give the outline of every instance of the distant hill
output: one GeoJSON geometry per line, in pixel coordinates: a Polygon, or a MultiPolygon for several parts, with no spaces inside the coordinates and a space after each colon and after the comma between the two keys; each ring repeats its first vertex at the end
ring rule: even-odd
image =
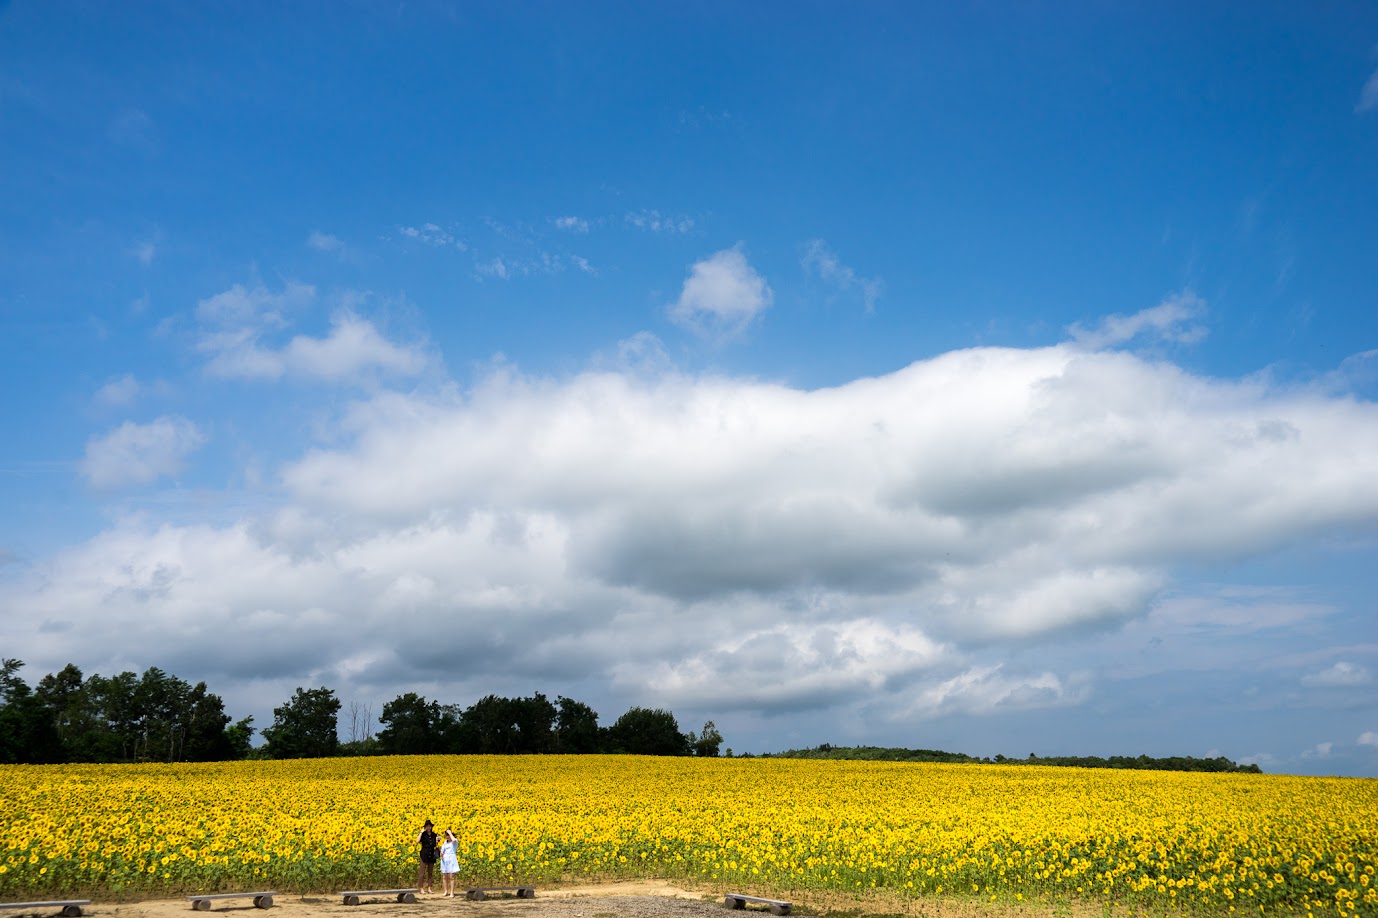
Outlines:
{"type": "Polygon", "coordinates": [[[985,764],[1030,765],[1165,771],[1263,773],[1257,764],[1240,765],[1222,756],[1207,759],[1181,756],[1158,758],[1141,755],[1136,757],[1114,756],[1107,758],[1091,756],[1065,756],[1041,757],[1031,754],[1027,759],[1014,759],[999,755],[991,759],[937,750],[862,746],[848,747],[823,744],[813,749],[795,749],[761,756],[781,758],[985,764]]]}

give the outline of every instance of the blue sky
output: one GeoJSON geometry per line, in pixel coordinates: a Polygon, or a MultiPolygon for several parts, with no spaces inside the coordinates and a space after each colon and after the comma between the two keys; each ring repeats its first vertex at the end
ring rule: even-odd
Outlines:
{"type": "Polygon", "coordinates": [[[687,730],[713,718],[737,752],[856,742],[1008,755],[1224,755],[1274,771],[1378,776],[1378,628],[1371,585],[1378,507],[1378,9],[1362,4],[580,4],[104,4],[0,3],[0,538],[0,654],[25,660],[31,680],[70,662],[100,674],[157,666],[208,685],[262,727],[297,685],[323,685],[373,709],[405,690],[464,705],[488,693],[567,695],[590,702],[608,723],[633,703],[673,709],[687,730]]]}

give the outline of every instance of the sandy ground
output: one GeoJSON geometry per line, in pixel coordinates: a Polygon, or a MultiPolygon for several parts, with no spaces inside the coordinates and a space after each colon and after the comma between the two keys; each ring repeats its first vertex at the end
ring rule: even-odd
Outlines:
{"type": "MultiPolygon", "coordinates": [[[[556,889],[537,888],[535,899],[519,899],[500,892],[482,901],[468,901],[462,897],[420,896],[414,905],[384,896],[363,900],[359,906],[345,906],[341,896],[322,894],[282,894],[275,896],[272,910],[256,910],[250,898],[214,900],[211,910],[197,913],[186,898],[129,902],[96,902],[83,908],[85,915],[101,918],[263,918],[273,915],[283,918],[418,918],[423,914],[436,918],[656,918],[726,918],[719,895],[687,890],[654,880],[556,889]]],[[[56,918],[60,909],[33,912],[46,918],[56,918]]],[[[21,912],[0,912],[2,918],[22,918],[21,912]]]]}
{"type": "MultiPolygon", "coordinates": [[[[727,918],[728,913],[743,918],[760,918],[771,914],[761,906],[730,913],[723,908],[723,890],[687,889],[654,879],[628,882],[554,888],[537,887],[534,899],[519,899],[503,893],[482,901],[434,896],[419,897],[415,904],[400,903],[393,897],[366,898],[359,906],[345,906],[339,894],[277,895],[270,910],[255,909],[250,898],[216,900],[209,911],[195,912],[186,898],[124,902],[96,902],[84,908],[84,914],[96,918],[308,918],[546,918],[727,918]]],[[[907,918],[1104,918],[1105,912],[1085,903],[982,903],[949,899],[902,899],[816,894],[808,898],[793,900],[793,915],[900,916],[907,918]]],[[[47,918],[58,918],[58,908],[29,913],[47,918]]],[[[24,918],[24,912],[0,912],[0,918],[24,918]]],[[[750,894],[752,890],[734,889],[729,891],[750,894]]]]}

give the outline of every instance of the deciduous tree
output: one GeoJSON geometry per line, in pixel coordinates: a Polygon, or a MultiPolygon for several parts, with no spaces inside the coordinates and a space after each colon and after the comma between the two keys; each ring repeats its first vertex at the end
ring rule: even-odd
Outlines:
{"type": "Polygon", "coordinates": [[[282,706],[274,709],[274,724],[263,731],[269,755],[274,758],[310,758],[334,756],[338,751],[337,719],[342,704],[329,688],[305,689],[298,687],[293,697],[282,706]]]}
{"type": "Polygon", "coordinates": [[[677,756],[691,754],[688,737],[680,732],[676,718],[669,710],[633,707],[621,716],[609,729],[609,751],[643,755],[677,756]]]}

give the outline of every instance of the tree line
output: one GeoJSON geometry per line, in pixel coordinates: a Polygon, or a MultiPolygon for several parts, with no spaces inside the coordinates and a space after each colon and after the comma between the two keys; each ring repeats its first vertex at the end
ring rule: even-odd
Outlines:
{"type": "Polygon", "coordinates": [[[1025,759],[1008,758],[1002,754],[994,757],[979,757],[937,750],[876,747],[866,746],[840,747],[825,743],[810,749],[794,749],[773,755],[784,758],[835,759],[855,760],[1030,765],[1168,771],[1262,773],[1258,764],[1240,765],[1225,757],[1199,758],[1188,756],[1161,757],[1139,756],[1114,756],[1106,758],[1093,756],[1038,756],[1032,753],[1025,759]]]}
{"type": "Polygon", "coordinates": [[[466,708],[438,703],[410,691],[384,704],[376,721],[370,707],[351,704],[347,713],[348,741],[340,741],[342,703],[330,688],[298,688],[290,699],[274,710],[274,723],[262,731],[263,745],[253,747],[253,717],[233,721],[219,696],[208,691],[204,681],[192,685],[153,666],[141,676],[129,671],[109,678],[94,674],[86,678],[75,664],[44,677],[32,688],[20,677],[21,660],[0,660],[0,764],[83,762],[187,762],[266,758],[298,758],[346,755],[605,753],[718,756],[723,738],[711,720],[698,732],[683,732],[669,710],[632,707],[609,726],[601,726],[596,711],[582,702],[559,695],[553,702],[540,692],[521,699],[489,695],[466,708]]]}

